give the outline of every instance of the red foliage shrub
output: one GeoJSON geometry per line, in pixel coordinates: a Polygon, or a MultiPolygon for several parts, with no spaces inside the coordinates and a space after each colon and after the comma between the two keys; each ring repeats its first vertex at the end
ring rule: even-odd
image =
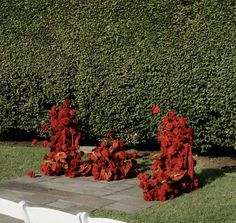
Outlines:
{"type": "MultiPolygon", "coordinates": [[[[50,125],[46,124],[42,126],[42,132],[46,132],[50,130],[51,135],[50,142],[50,149],[49,153],[44,156],[44,161],[41,165],[40,168],[43,173],[48,176],[65,174],[70,177],[83,176],[89,174],[91,171],[91,166],[88,164],[82,161],[83,152],[79,150],[80,134],[78,130],[78,122],[76,116],[76,110],[72,108],[71,104],[71,100],[65,99],[62,105],[57,109],[56,105],[53,105],[49,113],[50,119],[50,125]]],[[[43,146],[48,147],[48,142],[43,140],[43,146]]]]}
{"type": "Polygon", "coordinates": [[[167,199],[172,199],[182,193],[190,192],[198,187],[198,181],[195,176],[194,170],[194,166],[195,162],[192,155],[193,132],[192,128],[188,127],[186,119],[183,117],[177,117],[175,111],[170,111],[167,116],[163,116],[162,122],[159,128],[157,136],[161,144],[161,151],[153,156],[152,158],[156,160],[154,164],[150,168],[153,173],[152,175],[148,174],[139,174],[137,178],[141,180],[140,186],[144,191],[144,200],[155,200],[164,201],[167,199]]]}
{"type": "Polygon", "coordinates": [[[109,140],[101,142],[100,147],[95,147],[92,152],[87,155],[92,162],[92,174],[95,180],[106,180],[106,181],[123,179],[131,177],[137,175],[138,171],[136,167],[137,161],[136,163],[137,154],[136,152],[130,153],[124,151],[124,145],[123,141],[119,140],[113,140],[111,137],[111,133],[107,133],[106,136],[109,140]]]}

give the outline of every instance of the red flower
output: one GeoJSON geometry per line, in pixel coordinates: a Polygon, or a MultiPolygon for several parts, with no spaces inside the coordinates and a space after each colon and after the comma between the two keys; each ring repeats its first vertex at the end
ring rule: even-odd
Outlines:
{"type": "Polygon", "coordinates": [[[71,104],[71,100],[69,99],[65,99],[63,102],[63,106],[66,108],[70,106],[71,104]]]}
{"type": "Polygon", "coordinates": [[[122,148],[124,147],[124,142],[121,140],[119,140],[119,147],[122,148]]]}
{"type": "Polygon", "coordinates": [[[195,178],[193,184],[196,189],[199,185],[199,183],[198,179],[195,178]]]}
{"type": "Polygon", "coordinates": [[[29,176],[31,178],[35,178],[36,177],[36,173],[34,171],[30,170],[29,172],[28,170],[27,176],[29,176]]]}
{"type": "Polygon", "coordinates": [[[180,126],[185,126],[186,124],[187,123],[185,118],[183,117],[179,117],[178,122],[180,126]]]}
{"type": "Polygon", "coordinates": [[[169,116],[176,116],[176,112],[177,111],[173,110],[168,112],[169,116]]]}
{"type": "Polygon", "coordinates": [[[173,127],[174,126],[170,123],[169,122],[166,126],[166,130],[169,131],[171,131],[173,127]]]}
{"type": "Polygon", "coordinates": [[[153,200],[153,197],[151,193],[149,192],[145,192],[144,195],[144,200],[149,201],[153,200]]]}
{"type": "Polygon", "coordinates": [[[32,141],[32,145],[34,145],[38,144],[38,140],[37,139],[33,139],[32,141]]]}
{"type": "Polygon", "coordinates": [[[118,157],[123,160],[124,159],[126,158],[126,154],[125,151],[121,151],[117,153],[118,157]]]}
{"type": "Polygon", "coordinates": [[[108,132],[105,134],[105,138],[109,138],[112,137],[112,132],[108,132]]]}
{"type": "Polygon", "coordinates": [[[71,109],[69,112],[70,116],[74,117],[76,114],[76,110],[75,109],[71,109]]]}
{"type": "Polygon", "coordinates": [[[165,125],[169,123],[169,117],[168,116],[164,116],[162,119],[162,120],[165,125]]]}
{"type": "Polygon", "coordinates": [[[139,183],[141,184],[138,186],[144,190],[148,190],[149,188],[149,183],[147,181],[143,180],[139,183]]]}
{"type": "Polygon", "coordinates": [[[103,148],[105,148],[107,145],[107,143],[105,142],[101,142],[100,146],[103,148]]]}
{"type": "Polygon", "coordinates": [[[46,124],[44,124],[43,126],[42,124],[41,130],[43,133],[47,132],[49,128],[50,127],[46,124]]]}
{"type": "Polygon", "coordinates": [[[61,120],[62,124],[67,126],[67,124],[68,126],[70,122],[70,118],[66,117],[62,119],[61,120]]]}
{"type": "Polygon", "coordinates": [[[42,142],[43,147],[48,147],[49,144],[47,140],[46,140],[42,142]]]}
{"type": "Polygon", "coordinates": [[[173,155],[175,152],[174,148],[172,147],[170,147],[167,151],[167,152],[169,155],[173,155]]]}
{"type": "Polygon", "coordinates": [[[66,176],[67,176],[71,178],[75,178],[76,176],[76,175],[75,171],[69,170],[71,171],[66,172],[66,176]]]}
{"type": "Polygon", "coordinates": [[[88,163],[85,162],[80,166],[79,173],[81,176],[85,176],[89,174],[90,174],[91,170],[92,170],[92,166],[88,163]]]}
{"type": "Polygon", "coordinates": [[[56,161],[59,161],[60,159],[60,162],[65,162],[66,157],[67,159],[67,154],[64,152],[60,152],[56,154],[54,158],[55,158],[56,161]]]}
{"type": "Polygon", "coordinates": [[[56,114],[56,105],[53,105],[49,113],[50,116],[55,116],[56,114]]]}
{"type": "Polygon", "coordinates": [[[109,159],[109,155],[110,155],[108,150],[107,149],[103,149],[101,152],[101,153],[105,159],[109,159]]]}
{"type": "Polygon", "coordinates": [[[160,107],[158,105],[154,105],[152,108],[152,113],[154,114],[158,114],[160,110],[160,107]]]}
{"type": "Polygon", "coordinates": [[[137,163],[135,159],[138,155],[135,153],[128,153],[124,151],[123,145],[123,141],[119,140],[115,140],[109,139],[108,142],[101,142],[100,147],[96,147],[92,150],[93,152],[88,154],[87,156],[92,163],[93,167],[92,168],[92,173],[95,180],[113,180],[124,179],[129,177],[136,176],[138,172],[136,166],[137,163]]]}
{"type": "Polygon", "coordinates": [[[141,181],[140,186],[144,191],[143,195],[145,200],[155,200],[164,201],[167,199],[172,199],[177,196],[184,192],[190,192],[198,187],[198,181],[195,176],[194,170],[194,166],[195,162],[192,156],[193,134],[193,129],[187,126],[187,120],[183,117],[176,117],[176,111],[170,111],[167,116],[162,117],[162,122],[158,130],[157,137],[161,144],[161,155],[156,155],[152,156],[156,161],[151,167],[153,174],[149,175],[139,174],[137,178],[141,181]]]}

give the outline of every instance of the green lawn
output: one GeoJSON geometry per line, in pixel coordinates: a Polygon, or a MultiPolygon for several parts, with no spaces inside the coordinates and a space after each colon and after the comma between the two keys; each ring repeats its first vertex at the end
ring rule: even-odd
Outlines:
{"type": "Polygon", "coordinates": [[[35,147],[24,147],[0,146],[0,181],[18,177],[26,175],[29,169],[32,169],[39,173],[39,166],[42,161],[42,157],[46,153],[48,149],[42,148],[37,146],[35,147]]]}
{"type": "MultiPolygon", "coordinates": [[[[193,193],[183,195],[178,198],[163,203],[156,207],[148,209],[137,214],[128,214],[99,210],[92,213],[92,216],[98,216],[109,217],[122,220],[131,223],[156,223],[163,222],[167,223],[186,222],[219,222],[223,223],[227,222],[229,223],[236,222],[236,172],[231,169],[226,170],[205,168],[202,166],[197,166],[196,170],[201,183],[202,187],[193,193]]],[[[42,157],[46,153],[47,149],[43,149],[39,147],[30,148],[22,147],[18,147],[0,146],[0,179],[3,180],[25,175],[29,169],[33,169],[39,172],[39,165],[42,161],[42,157]]]]}

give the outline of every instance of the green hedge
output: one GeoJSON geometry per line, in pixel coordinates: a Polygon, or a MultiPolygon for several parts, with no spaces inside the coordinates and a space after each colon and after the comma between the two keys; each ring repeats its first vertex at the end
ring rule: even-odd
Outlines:
{"type": "Polygon", "coordinates": [[[156,120],[152,119],[150,111],[152,105],[156,103],[160,105],[164,115],[168,109],[176,109],[180,114],[189,115],[190,124],[196,129],[195,148],[204,150],[213,146],[223,147],[234,146],[236,141],[236,65],[236,5],[235,0],[132,0],[90,0],[26,1],[14,0],[10,1],[4,0],[0,6],[0,56],[1,63],[0,76],[0,134],[4,135],[8,131],[14,129],[33,131],[39,126],[41,118],[45,119],[50,105],[69,95],[74,95],[79,103],[83,128],[96,135],[109,130],[116,131],[131,144],[145,143],[154,139],[156,130],[156,120]]]}

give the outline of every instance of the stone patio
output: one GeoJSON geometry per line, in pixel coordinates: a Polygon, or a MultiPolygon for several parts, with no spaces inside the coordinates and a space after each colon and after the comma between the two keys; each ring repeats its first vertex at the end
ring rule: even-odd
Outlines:
{"type": "MultiPolygon", "coordinates": [[[[35,178],[24,177],[0,183],[0,197],[16,201],[26,200],[32,202],[32,205],[48,207],[64,211],[75,214],[81,211],[91,212],[97,209],[102,209],[118,211],[129,213],[134,213],[147,208],[157,205],[159,202],[148,202],[143,200],[142,190],[138,186],[140,182],[136,178],[110,182],[100,181],[94,181],[92,177],[81,177],[72,179],[64,176],[54,177],[39,176],[35,178]]],[[[0,215],[0,223],[16,223],[20,221],[0,215]]]]}

